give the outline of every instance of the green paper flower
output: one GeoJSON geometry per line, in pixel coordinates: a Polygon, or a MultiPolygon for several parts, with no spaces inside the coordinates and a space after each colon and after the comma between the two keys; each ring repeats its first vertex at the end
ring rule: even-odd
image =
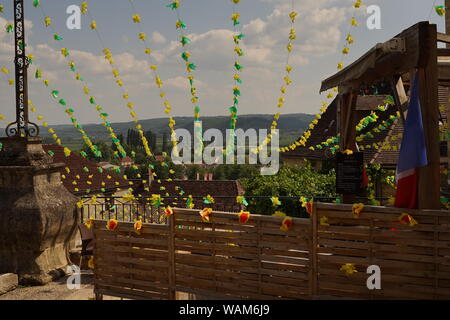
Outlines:
{"type": "Polygon", "coordinates": [[[181,42],[182,46],[184,46],[190,43],[191,41],[188,37],[184,36],[181,37],[181,42]]]}
{"type": "Polygon", "coordinates": [[[37,67],[35,74],[35,78],[38,79],[42,77],[42,74],[40,69],[38,68],[37,67]]]}

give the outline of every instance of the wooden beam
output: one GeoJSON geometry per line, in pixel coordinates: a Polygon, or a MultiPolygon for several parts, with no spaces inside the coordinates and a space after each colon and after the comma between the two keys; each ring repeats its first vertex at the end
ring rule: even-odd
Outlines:
{"type": "Polygon", "coordinates": [[[438,48],[437,51],[437,56],[440,57],[446,57],[450,56],[450,49],[448,48],[438,48]]]}
{"type": "Polygon", "coordinates": [[[422,109],[422,114],[426,146],[427,150],[428,164],[426,167],[419,168],[418,195],[418,209],[438,209],[441,207],[440,200],[440,144],[439,130],[438,87],[438,75],[437,52],[436,44],[437,38],[436,25],[430,25],[424,30],[423,37],[422,46],[426,51],[426,57],[425,66],[419,69],[418,73],[420,86],[420,98],[422,109]]]}
{"type": "Polygon", "coordinates": [[[448,34],[441,33],[437,33],[437,40],[438,42],[442,42],[445,43],[450,44],[450,35],[448,34]]]}

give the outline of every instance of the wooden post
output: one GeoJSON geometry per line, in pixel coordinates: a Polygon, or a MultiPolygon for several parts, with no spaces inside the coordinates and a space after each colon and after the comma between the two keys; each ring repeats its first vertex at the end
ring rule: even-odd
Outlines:
{"type": "MultiPolygon", "coordinates": [[[[449,35],[450,35],[450,0],[445,0],[445,5],[446,11],[445,16],[445,20],[446,34],[449,35]]],[[[447,48],[450,48],[450,44],[447,44],[447,48]]]]}
{"type": "MultiPolygon", "coordinates": [[[[339,118],[338,118],[340,138],[340,150],[341,152],[348,149],[356,152],[356,106],[358,95],[351,91],[350,91],[341,95],[339,102],[339,118]]],[[[356,194],[343,194],[343,203],[352,203],[356,202],[356,194]]]]}
{"type": "Polygon", "coordinates": [[[314,299],[318,294],[318,261],[317,263],[318,256],[317,252],[318,244],[318,238],[317,223],[318,219],[317,214],[317,203],[313,203],[313,211],[310,218],[311,224],[311,237],[310,241],[311,246],[310,255],[310,269],[311,267],[310,274],[310,291],[311,299],[314,299]]]}
{"type": "MultiPolygon", "coordinates": [[[[445,0],[445,5],[446,11],[445,18],[446,34],[450,36],[450,0],[445,0]]],[[[447,132],[450,132],[450,128],[448,126],[447,129],[446,136],[447,142],[447,153],[448,165],[447,169],[450,170],[450,138],[448,133],[447,132]]],[[[447,96],[446,106],[447,120],[447,126],[450,120],[450,100],[448,100],[449,96],[447,96]]],[[[449,184],[449,175],[447,171],[446,175],[447,179],[447,184],[449,184]]],[[[447,43],[445,47],[450,48],[450,44],[447,43]]]]}
{"type": "Polygon", "coordinates": [[[169,300],[176,300],[176,280],[175,255],[174,240],[175,234],[175,219],[173,213],[169,218],[169,231],[167,235],[168,237],[168,257],[169,271],[168,269],[169,277],[169,300]]]}
{"type": "Polygon", "coordinates": [[[424,67],[419,69],[418,73],[420,86],[420,100],[422,108],[422,114],[425,137],[425,141],[427,150],[428,163],[427,167],[419,168],[418,205],[418,209],[437,209],[441,208],[440,199],[440,144],[439,129],[438,88],[437,40],[436,25],[428,25],[425,31],[422,35],[423,39],[422,44],[425,58],[424,67]]]}

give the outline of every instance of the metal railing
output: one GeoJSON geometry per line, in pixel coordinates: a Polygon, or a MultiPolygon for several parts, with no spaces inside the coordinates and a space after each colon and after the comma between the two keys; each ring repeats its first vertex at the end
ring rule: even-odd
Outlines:
{"type": "MultiPolygon", "coordinates": [[[[85,203],[82,205],[81,220],[83,222],[90,218],[105,220],[113,218],[120,221],[131,222],[140,219],[146,223],[165,224],[169,223],[164,213],[164,207],[168,205],[175,207],[186,208],[186,197],[177,196],[161,196],[162,204],[159,206],[154,205],[149,197],[137,197],[133,200],[126,200],[121,197],[96,197],[96,203],[91,203],[91,197],[84,196],[85,203]]],[[[215,203],[210,204],[204,203],[204,198],[199,196],[193,196],[194,208],[200,210],[206,207],[209,207],[216,211],[231,212],[239,212],[247,207],[236,202],[236,197],[232,196],[214,196],[215,203]]],[[[264,212],[254,212],[260,214],[270,214],[270,210],[275,210],[272,206],[271,197],[265,196],[244,196],[249,205],[248,207],[252,212],[256,210],[264,212]]],[[[299,203],[299,197],[285,196],[278,197],[282,204],[279,208],[280,211],[287,210],[291,212],[294,217],[309,217],[299,203]]],[[[318,202],[331,203],[337,200],[333,197],[315,197],[314,201],[318,202]]],[[[368,198],[358,198],[357,202],[365,202],[368,198]]],[[[380,198],[381,203],[385,204],[387,198],[380,198]]]]}

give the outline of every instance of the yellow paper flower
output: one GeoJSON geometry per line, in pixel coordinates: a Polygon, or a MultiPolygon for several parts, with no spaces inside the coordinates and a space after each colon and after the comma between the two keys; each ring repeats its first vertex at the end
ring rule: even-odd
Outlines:
{"type": "Polygon", "coordinates": [[[203,222],[208,222],[210,221],[210,217],[209,217],[213,212],[212,208],[205,208],[199,212],[203,222]]]}
{"type": "Polygon", "coordinates": [[[323,226],[330,226],[328,222],[328,217],[323,216],[323,218],[322,216],[319,220],[320,225],[323,226]]]}
{"type": "Polygon", "coordinates": [[[140,235],[142,231],[143,223],[141,219],[141,217],[139,221],[138,219],[134,224],[134,229],[136,233],[136,234],[140,235]]]}
{"type": "Polygon", "coordinates": [[[291,227],[293,223],[293,219],[290,217],[286,216],[283,220],[281,225],[280,230],[285,231],[286,231],[291,227]]]}
{"type": "Polygon", "coordinates": [[[355,265],[350,263],[345,263],[347,264],[342,265],[340,269],[340,271],[344,272],[347,276],[353,275],[353,274],[358,272],[355,267],[355,265]]]}
{"type": "Polygon", "coordinates": [[[359,218],[360,216],[360,214],[364,208],[364,204],[362,203],[354,203],[352,207],[352,211],[354,219],[355,218],[359,218]]]}
{"type": "Polygon", "coordinates": [[[95,267],[94,260],[94,256],[91,256],[89,260],[88,261],[88,266],[90,269],[94,269],[95,267]]]}

